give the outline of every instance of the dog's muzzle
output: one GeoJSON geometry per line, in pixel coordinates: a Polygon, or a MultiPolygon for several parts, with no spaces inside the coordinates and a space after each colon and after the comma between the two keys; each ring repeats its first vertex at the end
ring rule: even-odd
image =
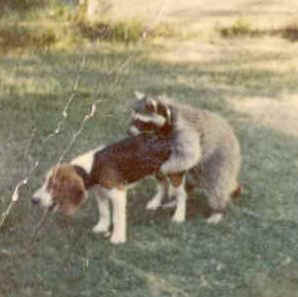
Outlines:
{"type": "MultiPolygon", "coordinates": [[[[41,198],[36,196],[34,196],[31,200],[32,204],[37,206],[41,204],[41,198]]],[[[53,202],[51,205],[46,206],[47,210],[50,212],[54,211],[54,213],[57,209],[57,204],[53,202]]]]}

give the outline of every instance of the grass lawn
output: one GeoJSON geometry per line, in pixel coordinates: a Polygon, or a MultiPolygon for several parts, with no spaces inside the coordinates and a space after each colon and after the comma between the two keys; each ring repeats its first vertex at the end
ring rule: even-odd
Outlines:
{"type": "Polygon", "coordinates": [[[0,56],[0,215],[7,208],[16,185],[24,178],[30,175],[29,183],[20,189],[20,198],[1,229],[0,260],[0,297],[49,296],[98,296],[219,297],[296,297],[298,289],[298,189],[297,185],[298,167],[298,45],[279,36],[226,38],[217,36],[209,39],[195,37],[191,40],[157,40],[150,44],[139,43],[131,45],[97,43],[73,51],[57,50],[0,56]],[[129,192],[128,215],[128,243],[114,247],[108,241],[91,233],[91,229],[97,220],[96,204],[92,196],[79,213],[72,218],[65,218],[58,214],[52,214],[39,232],[32,251],[23,253],[42,215],[42,211],[31,206],[32,193],[41,183],[45,171],[63,156],[67,160],[102,143],[111,143],[126,135],[129,118],[129,107],[135,90],[159,94],[164,93],[186,103],[218,112],[228,119],[234,127],[242,147],[243,163],[240,179],[246,189],[240,200],[231,205],[224,221],[216,226],[207,225],[199,210],[195,211],[205,199],[197,193],[190,198],[189,211],[193,215],[182,225],[171,223],[169,211],[161,210],[150,212],[145,210],[145,205],[154,192],[154,184],[149,178],[129,192]],[[97,102],[97,110],[70,147],[74,136],[93,102],[97,102]],[[29,174],[37,160],[40,166],[29,174]],[[63,117],[63,111],[67,112],[68,117],[63,117]],[[60,133],[54,133],[59,125],[60,133]]]}

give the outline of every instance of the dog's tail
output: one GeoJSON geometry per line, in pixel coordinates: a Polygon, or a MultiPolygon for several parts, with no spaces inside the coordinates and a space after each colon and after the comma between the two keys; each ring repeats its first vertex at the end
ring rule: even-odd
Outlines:
{"type": "Polygon", "coordinates": [[[234,199],[238,198],[243,192],[244,189],[242,185],[239,184],[236,188],[231,194],[231,198],[234,199]]]}

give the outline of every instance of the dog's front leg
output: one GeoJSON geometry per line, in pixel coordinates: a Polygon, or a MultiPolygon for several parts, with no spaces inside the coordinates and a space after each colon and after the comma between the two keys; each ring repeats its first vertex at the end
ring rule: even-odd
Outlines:
{"type": "Polygon", "coordinates": [[[114,189],[110,191],[109,192],[109,197],[112,203],[113,211],[113,216],[112,214],[113,222],[113,230],[112,235],[110,241],[114,244],[118,244],[126,242],[126,201],[127,199],[126,194],[126,190],[124,189],[114,189]]]}
{"type": "Polygon", "coordinates": [[[96,191],[96,197],[98,205],[99,215],[99,220],[97,224],[92,229],[94,233],[104,233],[107,235],[108,235],[110,226],[111,226],[111,219],[110,206],[110,202],[107,198],[102,196],[98,193],[96,191]]]}

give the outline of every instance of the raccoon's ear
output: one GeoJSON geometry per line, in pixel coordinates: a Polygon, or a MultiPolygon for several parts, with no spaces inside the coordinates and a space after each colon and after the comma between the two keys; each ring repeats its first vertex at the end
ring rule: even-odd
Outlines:
{"type": "Polygon", "coordinates": [[[143,93],[138,91],[135,91],[134,93],[137,100],[141,100],[145,98],[147,96],[143,93]]]}
{"type": "Polygon", "coordinates": [[[172,122],[172,114],[171,109],[167,106],[166,111],[166,115],[167,121],[170,125],[172,122]]]}
{"type": "Polygon", "coordinates": [[[156,100],[152,98],[146,98],[146,110],[150,112],[154,112],[157,113],[157,109],[158,105],[156,100]]]}

